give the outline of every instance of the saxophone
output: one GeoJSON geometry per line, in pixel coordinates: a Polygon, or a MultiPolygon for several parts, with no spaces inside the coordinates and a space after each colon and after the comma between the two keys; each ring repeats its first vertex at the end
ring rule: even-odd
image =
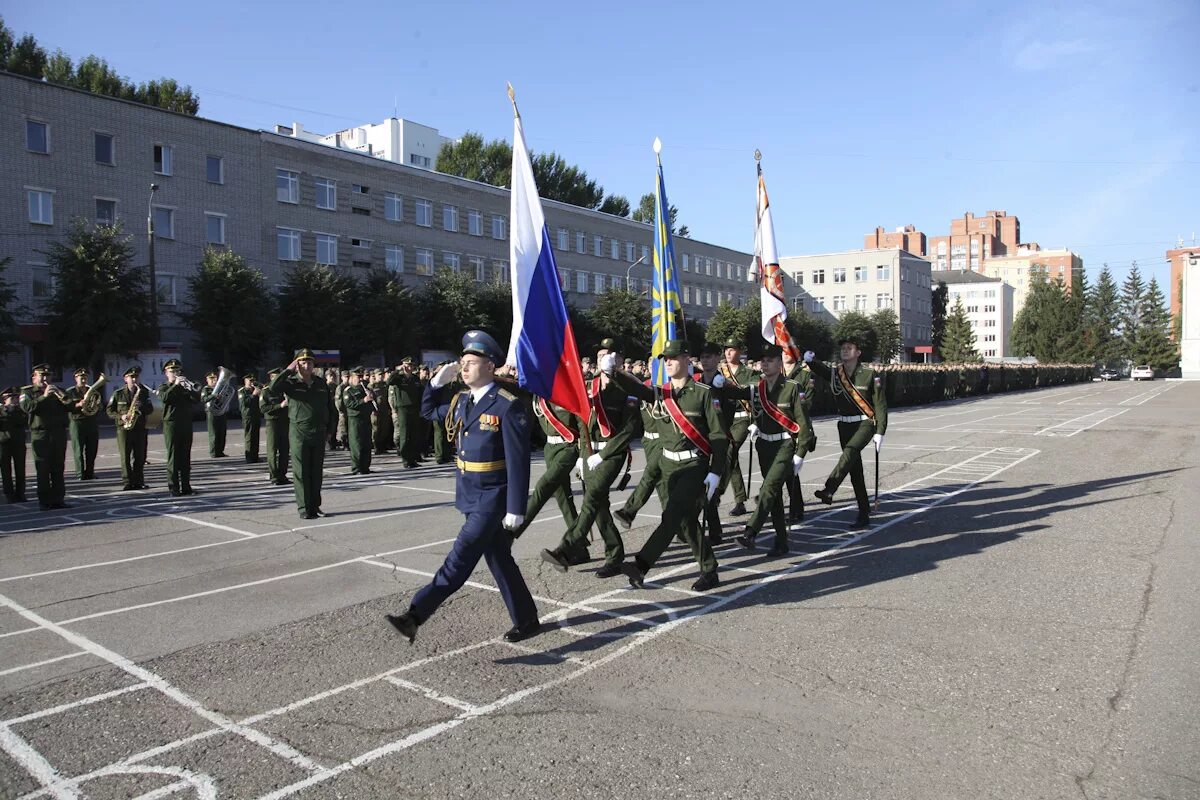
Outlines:
{"type": "Polygon", "coordinates": [[[136,386],[131,401],[130,406],[126,413],[121,416],[121,423],[124,430],[131,430],[136,426],[142,415],[139,405],[143,388],[140,382],[136,386]]]}
{"type": "Polygon", "coordinates": [[[89,386],[82,399],[82,403],[78,412],[85,416],[93,416],[100,410],[103,400],[103,394],[100,390],[107,380],[105,375],[100,374],[97,380],[89,386]]]}

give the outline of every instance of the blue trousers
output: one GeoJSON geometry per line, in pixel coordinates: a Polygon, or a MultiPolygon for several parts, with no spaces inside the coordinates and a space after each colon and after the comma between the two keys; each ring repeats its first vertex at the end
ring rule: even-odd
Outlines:
{"type": "Polygon", "coordinates": [[[468,514],[450,552],[430,583],[419,591],[412,599],[410,610],[422,623],[430,618],[439,606],[464,585],[481,559],[485,559],[507,608],[513,625],[522,625],[536,620],[538,615],[532,596],[511,553],[513,539],[502,527],[503,509],[494,511],[479,511],[468,514]]]}

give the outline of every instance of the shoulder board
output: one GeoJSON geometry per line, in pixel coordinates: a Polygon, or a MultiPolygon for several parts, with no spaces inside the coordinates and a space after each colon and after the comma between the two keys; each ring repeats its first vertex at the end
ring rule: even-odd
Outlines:
{"type": "Polygon", "coordinates": [[[694,383],[707,389],[711,390],[712,388],[711,384],[701,381],[694,379],[694,383]]]}
{"type": "Polygon", "coordinates": [[[506,389],[501,389],[498,391],[498,395],[503,398],[510,401],[516,401],[517,399],[516,395],[515,395],[506,389]]]}
{"type": "Polygon", "coordinates": [[[791,378],[787,378],[784,382],[799,386],[799,382],[796,380],[791,378]]]}

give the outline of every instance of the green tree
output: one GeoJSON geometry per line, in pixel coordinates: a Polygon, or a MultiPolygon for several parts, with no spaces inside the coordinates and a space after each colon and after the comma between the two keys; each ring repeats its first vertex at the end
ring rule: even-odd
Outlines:
{"type": "MultiPolygon", "coordinates": [[[[631,215],[631,219],[653,225],[655,218],[655,209],[656,201],[654,193],[646,193],[640,199],[638,207],[631,215]]],[[[668,206],[669,226],[673,236],[689,237],[689,231],[687,225],[677,225],[678,209],[673,203],[668,206]]]]}
{"type": "Polygon", "coordinates": [[[642,302],[637,294],[620,289],[611,289],[598,297],[594,305],[585,312],[593,328],[603,336],[613,337],[622,353],[637,354],[646,354],[650,352],[651,335],[650,326],[651,318],[650,311],[642,302]]]}
{"type": "Polygon", "coordinates": [[[274,303],[262,272],[247,265],[243,257],[225,249],[209,248],[205,252],[196,273],[188,279],[189,296],[181,318],[196,335],[198,345],[213,362],[233,369],[239,376],[245,370],[262,365],[273,343],[277,326],[274,313],[274,303]]]}
{"type": "Polygon", "coordinates": [[[689,317],[685,319],[685,333],[684,337],[689,345],[689,352],[698,355],[706,340],[706,325],[699,321],[689,317]]]}
{"type": "Polygon", "coordinates": [[[478,133],[468,132],[458,141],[445,144],[441,149],[435,163],[436,171],[461,177],[497,186],[508,187],[511,181],[512,148],[507,142],[497,139],[486,143],[478,133]]]}
{"type": "Polygon", "coordinates": [[[1167,372],[1177,367],[1179,363],[1179,353],[1176,342],[1170,339],[1170,316],[1164,295],[1159,286],[1156,279],[1152,277],[1142,298],[1137,340],[1133,359],[1136,365],[1147,364],[1161,372],[1167,372]]]}
{"type": "Polygon", "coordinates": [[[948,285],[943,281],[939,281],[937,285],[932,291],[931,306],[931,342],[935,353],[941,354],[941,346],[945,325],[948,302],[948,285]]]}
{"type": "Polygon", "coordinates": [[[1060,324],[1061,332],[1057,350],[1057,360],[1069,363],[1091,363],[1094,358],[1094,349],[1089,321],[1088,298],[1090,290],[1085,273],[1081,270],[1073,271],[1071,291],[1067,292],[1061,279],[1055,280],[1063,290],[1063,317],[1060,324]]]}
{"type": "Polygon", "coordinates": [[[1044,268],[1032,268],[1030,274],[1030,286],[1025,304],[1014,320],[1011,339],[1014,352],[1020,355],[1032,355],[1042,362],[1054,362],[1060,360],[1060,349],[1069,330],[1065,322],[1067,318],[1065,308],[1066,302],[1061,282],[1048,280],[1044,268]]]}
{"type": "Polygon", "coordinates": [[[460,345],[462,335],[468,330],[478,328],[486,330],[500,341],[504,341],[508,331],[498,329],[497,320],[490,318],[481,289],[472,276],[449,269],[440,269],[421,289],[418,299],[418,312],[423,333],[421,340],[427,346],[441,349],[454,350],[460,345]]]}
{"type": "Polygon", "coordinates": [[[5,67],[8,71],[16,74],[41,80],[45,77],[45,71],[48,61],[47,52],[40,46],[32,35],[26,34],[13,44],[6,60],[5,67]]]}
{"type": "Polygon", "coordinates": [[[362,280],[361,298],[357,316],[360,323],[360,331],[366,351],[381,353],[386,365],[396,365],[404,355],[416,355],[414,351],[420,343],[416,339],[412,326],[414,307],[412,293],[398,282],[394,274],[384,269],[371,269],[362,280]]]}
{"type": "Polygon", "coordinates": [[[1117,287],[1107,264],[1104,264],[1097,282],[1091,289],[1087,304],[1088,312],[1087,320],[1090,330],[1088,337],[1091,347],[1093,360],[1104,365],[1112,365],[1122,359],[1123,344],[1120,335],[1120,307],[1117,287]]]}
{"type": "Polygon", "coordinates": [[[630,213],[630,204],[627,198],[617,195],[609,194],[604,200],[598,210],[602,212],[621,217],[628,217],[630,213]]]}
{"type": "Polygon", "coordinates": [[[277,301],[279,342],[286,356],[303,347],[315,349],[338,349],[343,365],[354,361],[366,350],[361,335],[360,286],[352,276],[322,264],[301,264],[288,271],[277,301]]]}
{"type": "Polygon", "coordinates": [[[0,358],[15,350],[19,342],[17,318],[19,314],[24,313],[24,309],[16,304],[16,292],[12,285],[4,278],[4,273],[11,261],[11,257],[2,257],[0,261],[0,358]]]}
{"type": "Polygon", "coordinates": [[[1134,355],[1137,349],[1138,329],[1143,313],[1142,305],[1145,292],[1145,285],[1135,260],[1122,286],[1120,298],[1120,314],[1123,349],[1122,354],[1126,359],[1135,360],[1134,355]]]}
{"type": "Polygon", "coordinates": [[[0,65],[7,65],[14,44],[14,40],[12,32],[4,22],[2,17],[0,17],[0,65]]]}
{"type": "Polygon", "coordinates": [[[75,85],[74,65],[69,55],[60,49],[49,56],[44,72],[44,77],[47,82],[65,85],[75,85]]]}
{"type": "Polygon", "coordinates": [[[512,292],[511,284],[495,282],[490,284],[484,285],[479,288],[479,303],[485,327],[497,340],[503,347],[507,344],[512,328],[513,321],[512,292]]]}
{"type": "Polygon", "coordinates": [[[834,341],[839,341],[847,337],[854,337],[858,342],[861,353],[860,359],[864,362],[875,362],[878,349],[877,335],[871,317],[860,311],[844,311],[833,327],[834,341]]]}
{"type": "Polygon", "coordinates": [[[825,319],[813,315],[801,308],[790,311],[786,324],[794,342],[801,351],[811,350],[820,358],[824,359],[833,357],[835,350],[835,344],[833,328],[825,319]]]}
{"type": "Polygon", "coordinates": [[[727,303],[721,303],[710,318],[705,331],[706,341],[722,346],[730,339],[737,339],[749,344],[753,338],[761,338],[761,334],[757,331],[758,323],[757,318],[753,323],[749,320],[747,310],[749,305],[739,308],[727,303]]]}
{"type": "Polygon", "coordinates": [[[55,290],[43,313],[52,360],[61,365],[85,365],[97,372],[102,367],[106,355],[129,355],[148,345],[151,338],[150,298],[145,273],[132,265],[133,247],[119,225],[89,227],[78,219],[71,224],[63,240],[52,242],[45,253],[55,284],[55,290]]]}
{"type": "Polygon", "coordinates": [[[980,360],[979,355],[975,348],[976,337],[973,331],[960,297],[956,297],[955,303],[950,313],[947,317],[942,342],[942,355],[945,361],[952,363],[963,363],[976,362],[980,360]]]}
{"type": "Polygon", "coordinates": [[[890,308],[884,308],[878,310],[870,316],[871,325],[875,333],[876,343],[876,360],[885,363],[890,362],[899,354],[902,344],[901,331],[897,316],[894,310],[890,308]]]}
{"type": "Polygon", "coordinates": [[[598,209],[604,201],[604,190],[580,168],[569,164],[555,152],[531,155],[531,165],[540,196],[546,199],[554,200],[589,209],[598,209]]]}

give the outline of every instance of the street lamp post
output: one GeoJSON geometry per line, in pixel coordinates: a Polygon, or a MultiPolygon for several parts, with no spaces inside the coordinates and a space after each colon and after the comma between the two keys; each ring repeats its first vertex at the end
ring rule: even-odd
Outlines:
{"type": "Polygon", "coordinates": [[[156,274],[155,245],[155,236],[153,210],[153,199],[158,186],[152,182],[150,186],[150,194],[148,204],[147,226],[148,234],[148,275],[150,286],[151,343],[156,351],[159,347],[160,342],[159,335],[159,327],[156,274]]]}
{"type": "Polygon", "coordinates": [[[645,260],[646,256],[644,255],[628,266],[626,278],[626,291],[632,293],[631,282],[631,273],[632,269],[640,264],[645,260]]]}

